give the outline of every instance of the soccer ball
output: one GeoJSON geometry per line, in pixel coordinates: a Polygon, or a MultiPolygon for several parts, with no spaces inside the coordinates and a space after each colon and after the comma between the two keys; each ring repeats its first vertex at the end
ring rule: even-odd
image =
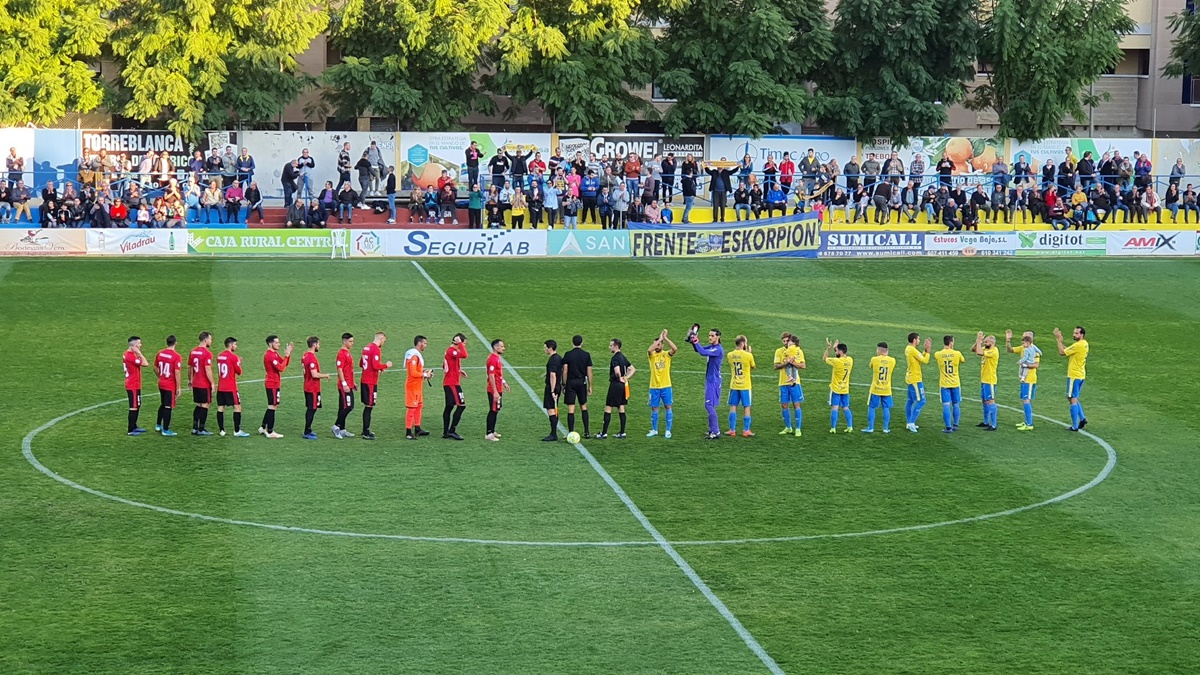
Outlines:
{"type": "Polygon", "coordinates": [[[576,444],[580,442],[581,438],[579,433],[572,431],[567,434],[566,439],[570,444],[576,444]]]}

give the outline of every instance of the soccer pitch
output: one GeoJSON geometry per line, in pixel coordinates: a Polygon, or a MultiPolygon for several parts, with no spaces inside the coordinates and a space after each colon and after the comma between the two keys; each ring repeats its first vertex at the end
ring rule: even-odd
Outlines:
{"type": "MultiPolygon", "coordinates": [[[[0,466],[0,672],[178,673],[415,672],[425,673],[1194,672],[1200,660],[1200,504],[1195,333],[1200,317],[1200,260],[936,258],[880,260],[533,261],[275,260],[0,260],[0,344],[8,375],[0,400],[0,431],[9,439],[0,466]],[[329,435],[337,411],[331,382],[314,427],[321,439],[305,442],[298,352],[284,382],[276,439],[189,436],[190,396],[182,396],[172,423],[180,437],[127,437],[120,360],[128,336],[140,335],[150,359],[171,332],[185,357],[201,330],[239,338],[246,426],[253,433],[265,409],[261,359],[266,334],[301,345],[309,334],[322,337],[321,368],[330,373],[341,333],[352,332],[359,350],[377,329],[389,334],[383,353],[398,366],[382,376],[372,443],[329,435]],[[962,430],[943,435],[934,364],[924,367],[930,400],[917,435],[903,429],[904,374],[896,373],[891,435],[830,434],[825,338],[841,339],[855,359],[851,397],[856,429],[865,426],[869,359],[883,340],[900,362],[910,330],[939,341],[950,332],[964,354],[962,430]],[[620,338],[634,366],[627,438],[543,444],[542,341],[554,337],[564,352],[576,332],[584,335],[599,378],[590,407],[593,435],[601,423],[610,338],[620,338]],[[704,441],[703,360],[682,340],[692,322],[749,338],[758,363],[754,383],[754,437],[704,441]],[[463,442],[440,439],[440,370],[427,394],[424,426],[433,436],[405,441],[402,355],[418,333],[430,337],[425,363],[436,368],[453,333],[469,336],[463,442]],[[1042,359],[1034,432],[1018,433],[1017,355],[1001,353],[998,433],[979,431],[979,358],[969,353],[977,330],[1003,338],[1004,329],[1036,331],[1042,359]],[[674,438],[648,438],[646,348],[664,327],[681,348],[674,360],[674,438]],[[782,331],[797,333],[806,355],[804,437],[783,436],[772,357],[782,331]],[[1065,359],[1057,355],[1051,329],[1085,325],[1091,346],[1084,399],[1088,434],[1066,432],[1065,359]],[[500,442],[484,441],[483,337],[504,339],[511,388],[499,417],[500,442]]],[[[153,374],[144,370],[141,426],[151,428],[158,401],[153,374]]],[[[349,430],[361,429],[360,407],[350,417],[349,430]]]]}

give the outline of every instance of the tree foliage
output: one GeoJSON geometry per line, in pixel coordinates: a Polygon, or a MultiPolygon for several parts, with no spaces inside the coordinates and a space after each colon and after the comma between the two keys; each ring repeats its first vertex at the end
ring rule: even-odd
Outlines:
{"type": "Polygon", "coordinates": [[[1165,77],[1180,78],[1191,75],[1200,75],[1200,17],[1196,13],[1184,11],[1169,16],[1167,20],[1168,28],[1174,35],[1168,60],[1161,72],[1165,77]]]}
{"type": "MultiPolygon", "coordinates": [[[[624,126],[637,112],[653,114],[654,109],[648,102],[630,92],[629,88],[649,85],[662,59],[651,30],[642,24],[639,0],[577,0],[568,4],[551,0],[517,0],[514,20],[492,50],[495,72],[485,83],[496,93],[512,96],[515,105],[510,113],[529,103],[537,103],[551,116],[558,130],[573,132],[604,131],[624,126]]],[[[685,0],[666,0],[676,6],[685,0]]]]}
{"type": "Polygon", "coordinates": [[[662,40],[666,65],[656,81],[664,96],[677,100],[664,117],[665,129],[673,135],[689,132],[763,135],[771,132],[778,123],[803,121],[812,110],[812,98],[805,83],[818,71],[830,52],[832,41],[823,0],[695,0],[664,15],[669,25],[662,40]]]}
{"type": "Polygon", "coordinates": [[[52,124],[70,112],[86,112],[96,108],[103,100],[103,86],[87,63],[98,58],[110,32],[110,26],[103,16],[117,4],[116,0],[44,0],[28,1],[0,0],[0,125],[52,124]]]}
{"type": "Polygon", "coordinates": [[[1122,35],[1132,32],[1136,25],[1126,14],[1123,0],[984,0],[980,10],[979,58],[987,75],[986,81],[977,85],[965,103],[972,110],[995,110],[999,117],[999,135],[1028,140],[1060,135],[1062,120],[1069,116],[1080,122],[1087,120],[1085,107],[1109,99],[1106,93],[1093,98],[1087,90],[1099,77],[1118,63],[1123,55],[1120,45],[1122,35]]]}
{"type": "Polygon", "coordinates": [[[866,139],[887,137],[902,143],[910,136],[940,134],[947,118],[946,108],[965,99],[967,82],[973,77],[976,54],[975,0],[839,0],[833,25],[834,51],[832,58],[817,72],[818,118],[823,127],[837,134],[866,139]]]}
{"type": "Polygon", "coordinates": [[[418,130],[448,129],[457,126],[459,119],[473,112],[494,112],[495,104],[477,85],[477,76],[484,59],[484,50],[511,21],[513,14],[506,0],[472,0],[466,3],[447,0],[349,0],[335,16],[330,38],[343,52],[343,62],[326,70],[322,80],[327,86],[326,99],[341,117],[368,114],[396,119],[403,128],[418,130]]]}
{"type": "Polygon", "coordinates": [[[125,0],[111,14],[114,25],[111,47],[120,67],[121,113],[142,121],[167,115],[167,128],[187,138],[196,138],[208,123],[238,119],[259,121],[276,116],[304,87],[294,56],[304,52],[329,22],[325,9],[306,0],[125,0]]]}

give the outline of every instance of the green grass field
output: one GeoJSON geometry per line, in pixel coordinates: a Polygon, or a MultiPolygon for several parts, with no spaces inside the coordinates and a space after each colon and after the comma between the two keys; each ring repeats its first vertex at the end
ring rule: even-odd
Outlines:
{"type": "MultiPolygon", "coordinates": [[[[501,443],[484,442],[483,345],[472,335],[463,441],[403,441],[402,377],[385,374],[373,425],[379,442],[332,439],[333,398],[317,416],[318,442],[302,441],[303,407],[299,380],[286,380],[277,440],[188,437],[190,403],[175,412],[176,438],[126,437],[120,355],[129,334],[140,334],[150,357],[173,332],[185,354],[201,329],[238,337],[250,380],[261,378],[262,338],[322,336],[322,365],[330,371],[340,332],[355,332],[360,347],[377,328],[390,334],[383,354],[398,362],[417,332],[431,337],[427,359],[436,365],[452,333],[472,332],[410,261],[173,260],[0,261],[0,348],[8,373],[0,398],[0,563],[0,672],[221,673],[371,672],[670,673],[766,672],[769,668],[683,570],[690,568],[781,670],[789,672],[1194,673],[1200,658],[1200,471],[1193,337],[1200,318],[1200,261],[929,259],[846,261],[428,261],[421,266],[484,335],[507,341],[507,360],[540,395],[534,402],[514,378],[500,418],[501,443]],[[999,433],[979,432],[978,357],[967,356],[962,431],[943,436],[936,401],[925,409],[921,434],[904,431],[902,373],[891,435],[828,435],[826,336],[849,342],[860,385],[875,343],[886,339],[898,354],[910,329],[935,338],[952,331],[966,353],[976,331],[1036,330],[1045,355],[1036,413],[1066,421],[1065,360],[1055,354],[1051,328],[1085,324],[1092,347],[1084,400],[1090,431],[1116,449],[1118,463],[1105,481],[1070,499],[1003,517],[889,534],[806,538],[951,521],[1033,505],[1089,483],[1104,469],[1108,454],[1095,440],[1042,419],[1033,433],[1016,433],[1017,411],[1001,408],[999,433]],[[635,378],[628,440],[583,441],[590,453],[685,562],[673,561],[579,449],[539,442],[547,428],[540,407],[541,341],[583,333],[601,371],[608,338],[620,337],[634,365],[645,366],[645,347],[664,326],[680,339],[693,321],[749,336],[758,357],[754,439],[703,440],[702,359],[685,349],[675,358],[675,438],[646,439],[645,371],[635,378]],[[800,334],[807,357],[805,436],[783,438],[770,357],[783,329],[800,334]],[[55,417],[103,402],[115,402],[65,419],[36,435],[31,450],[47,470],[96,491],[164,509],[250,523],[365,534],[535,542],[519,545],[340,536],[207,520],[114,502],[56,482],[26,461],[21,438],[55,417]],[[694,542],[781,537],[792,541],[732,544],[694,542]]],[[[1002,355],[999,403],[1018,407],[1015,355],[1002,355]]],[[[265,405],[260,383],[243,384],[247,427],[256,430],[265,405]]],[[[157,398],[147,370],[142,426],[152,427],[157,398]]],[[[430,391],[425,427],[440,429],[441,391],[430,391]]],[[[851,391],[857,427],[865,426],[866,388],[851,391]]],[[[603,395],[598,390],[591,423],[599,428],[603,395]]]]}

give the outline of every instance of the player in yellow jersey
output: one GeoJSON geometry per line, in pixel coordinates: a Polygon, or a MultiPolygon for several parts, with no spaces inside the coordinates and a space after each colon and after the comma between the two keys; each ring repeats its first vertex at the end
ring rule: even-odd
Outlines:
{"type": "Polygon", "coordinates": [[[1079,399],[1086,376],[1086,362],[1089,351],[1089,344],[1085,337],[1086,332],[1083,326],[1076,326],[1073,333],[1074,343],[1069,346],[1064,346],[1062,332],[1057,328],[1053,329],[1059,354],[1068,358],[1067,377],[1067,395],[1070,406],[1072,425],[1068,430],[1077,431],[1082,429],[1088,424],[1079,399]]]}
{"type": "Polygon", "coordinates": [[[667,331],[665,328],[648,349],[648,354],[650,367],[649,400],[652,427],[646,437],[653,437],[658,435],[659,406],[663,406],[665,413],[665,438],[671,439],[673,419],[673,394],[670,371],[673,357],[677,352],[677,347],[667,336],[667,331]],[[664,344],[670,347],[664,350],[664,344]]]}
{"type": "Polygon", "coordinates": [[[944,433],[950,433],[958,429],[961,413],[961,399],[960,366],[965,360],[961,352],[954,349],[954,338],[951,334],[943,337],[944,348],[935,353],[934,358],[939,368],[939,383],[941,398],[943,406],[944,433]]]}
{"type": "Polygon", "coordinates": [[[853,358],[847,355],[848,350],[847,346],[839,341],[831,341],[827,338],[827,346],[823,356],[824,362],[832,367],[829,401],[831,409],[831,426],[830,433],[836,433],[839,416],[839,410],[844,411],[847,425],[844,431],[848,433],[853,432],[853,417],[850,408],[849,386],[851,373],[853,368],[853,358]],[[828,356],[832,348],[835,353],[834,357],[828,356]]]}
{"type": "Polygon", "coordinates": [[[731,373],[730,391],[728,400],[729,408],[729,429],[726,433],[731,436],[736,436],[736,416],[738,404],[743,407],[743,437],[751,437],[755,435],[751,430],[751,391],[752,387],[751,380],[752,371],[757,368],[745,335],[738,335],[735,339],[735,349],[726,355],[726,360],[730,363],[731,373]]]}
{"type": "Polygon", "coordinates": [[[800,348],[798,338],[789,332],[784,332],[781,336],[782,346],[776,349],[774,357],[774,367],[779,373],[780,400],[785,428],[779,435],[793,434],[799,438],[802,434],[802,404],[804,400],[799,371],[807,369],[803,352],[800,348]]]}
{"type": "MultiPolygon", "coordinates": [[[[1042,353],[1040,349],[1034,345],[1034,331],[1025,331],[1022,336],[1021,358],[1018,362],[1019,370],[1020,396],[1023,406],[1024,420],[1016,425],[1019,431],[1031,431],[1033,427],[1033,412],[1032,403],[1036,394],[1038,370],[1042,353]]],[[[1012,330],[1006,330],[1006,352],[1011,353],[1017,353],[1011,343],[1013,335],[1012,330]]]]}
{"type": "Polygon", "coordinates": [[[923,379],[922,366],[930,361],[931,339],[925,338],[923,353],[919,348],[920,338],[919,333],[913,332],[908,335],[908,344],[905,349],[906,365],[905,381],[907,386],[906,415],[906,429],[915,433],[920,429],[916,423],[920,413],[926,403],[923,379]]]}
{"type": "Polygon", "coordinates": [[[995,390],[998,383],[998,369],[999,351],[996,347],[996,338],[990,335],[985,337],[982,332],[978,332],[975,343],[972,348],[972,352],[981,356],[981,382],[980,399],[982,403],[983,420],[977,426],[988,431],[996,431],[998,410],[995,399],[995,390]]]}
{"type": "Polygon", "coordinates": [[[882,433],[890,433],[890,417],[893,404],[891,379],[896,365],[896,359],[888,354],[889,350],[887,342],[880,342],[877,346],[877,355],[870,360],[871,381],[867,423],[864,433],[873,433],[874,429],[877,409],[882,409],[883,426],[882,433]]]}

